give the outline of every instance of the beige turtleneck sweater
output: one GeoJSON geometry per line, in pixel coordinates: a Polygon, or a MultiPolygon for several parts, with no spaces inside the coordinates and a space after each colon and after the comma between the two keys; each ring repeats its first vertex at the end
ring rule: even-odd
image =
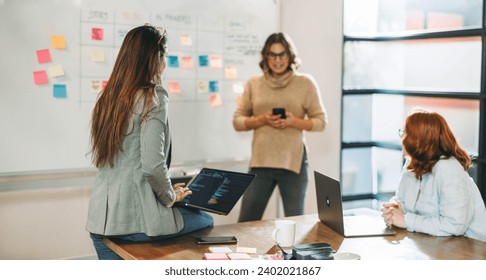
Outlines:
{"type": "MultiPolygon", "coordinates": [[[[313,124],[311,131],[323,131],[327,123],[327,117],[324,106],[321,101],[318,86],[310,75],[290,71],[277,78],[267,73],[260,76],[252,77],[246,84],[244,93],[238,102],[233,119],[234,130],[241,131],[249,130],[245,125],[245,119],[263,114],[277,107],[283,107],[297,118],[309,118],[313,124]]],[[[290,170],[298,174],[300,170],[305,142],[302,130],[292,128],[278,129],[265,125],[254,130],[250,167],[280,168],[290,170]]]]}

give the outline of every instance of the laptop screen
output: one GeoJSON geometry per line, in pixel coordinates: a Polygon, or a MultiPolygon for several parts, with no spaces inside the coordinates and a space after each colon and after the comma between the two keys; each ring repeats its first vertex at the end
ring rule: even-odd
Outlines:
{"type": "Polygon", "coordinates": [[[192,194],[176,204],[199,209],[220,214],[227,215],[232,209],[241,197],[256,175],[244,173],[206,168],[203,168],[199,174],[187,185],[192,192],[192,194]]]}

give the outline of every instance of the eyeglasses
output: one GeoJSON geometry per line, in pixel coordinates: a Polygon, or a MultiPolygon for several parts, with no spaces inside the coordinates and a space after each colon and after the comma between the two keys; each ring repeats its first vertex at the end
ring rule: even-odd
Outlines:
{"type": "Polygon", "coordinates": [[[398,134],[401,139],[405,133],[405,130],[401,128],[399,129],[398,130],[398,134]]]}
{"type": "Polygon", "coordinates": [[[267,57],[273,60],[276,60],[277,58],[277,57],[281,59],[279,60],[283,60],[287,58],[288,56],[287,52],[276,53],[270,52],[267,55],[267,57]]]}

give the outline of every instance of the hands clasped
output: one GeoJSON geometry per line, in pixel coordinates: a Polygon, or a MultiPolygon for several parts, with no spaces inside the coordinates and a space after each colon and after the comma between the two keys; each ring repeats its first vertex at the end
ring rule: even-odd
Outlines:
{"type": "Polygon", "coordinates": [[[192,192],[192,191],[188,189],[190,188],[184,187],[186,183],[177,183],[172,186],[176,195],[176,198],[175,202],[177,202],[182,200],[187,196],[193,193],[192,192]]]}
{"type": "Polygon", "coordinates": [[[403,209],[401,204],[398,200],[394,200],[394,201],[387,203],[383,204],[383,208],[381,209],[383,218],[385,223],[390,229],[392,225],[402,228],[406,228],[405,221],[405,217],[403,209]]]}

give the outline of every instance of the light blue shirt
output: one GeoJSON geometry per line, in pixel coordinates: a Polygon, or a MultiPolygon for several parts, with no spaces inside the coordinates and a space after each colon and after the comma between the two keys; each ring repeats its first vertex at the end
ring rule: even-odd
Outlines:
{"type": "Polygon", "coordinates": [[[431,172],[423,175],[421,180],[416,179],[415,173],[405,170],[410,162],[405,162],[396,196],[402,204],[405,212],[406,227],[408,231],[425,233],[437,236],[458,236],[462,235],[486,242],[486,211],[485,206],[477,186],[455,157],[447,159],[443,158],[436,163],[431,172]]]}

